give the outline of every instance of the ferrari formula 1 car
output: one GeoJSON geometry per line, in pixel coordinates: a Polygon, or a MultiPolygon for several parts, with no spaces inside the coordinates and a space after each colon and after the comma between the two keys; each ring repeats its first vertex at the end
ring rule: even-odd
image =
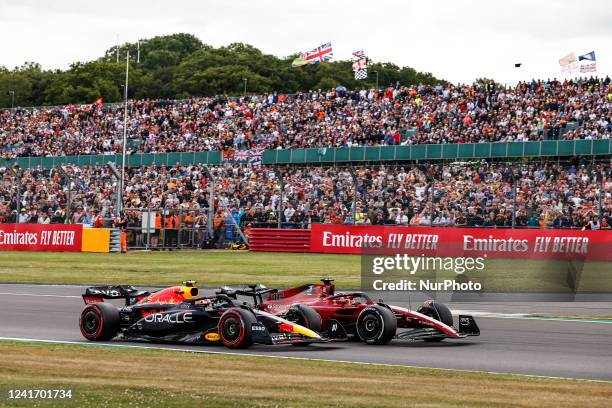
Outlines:
{"type": "Polygon", "coordinates": [[[332,329],[336,332],[342,332],[349,336],[355,337],[368,344],[384,344],[395,338],[406,340],[420,340],[435,342],[447,339],[456,339],[480,335],[480,331],[473,317],[468,315],[458,315],[458,328],[454,327],[452,314],[446,305],[430,300],[426,301],[417,311],[373,301],[365,292],[336,292],[332,278],[323,278],[321,284],[309,284],[285,290],[269,289],[261,285],[252,285],[242,288],[223,287],[218,293],[234,298],[238,295],[253,297],[253,306],[258,309],[284,318],[318,331],[332,329]],[[341,325],[343,330],[338,330],[337,325],[341,325]],[[317,316],[309,311],[316,311],[317,316]]]}
{"type": "Polygon", "coordinates": [[[184,282],[183,286],[170,287],[153,293],[138,290],[131,286],[111,286],[89,287],[82,296],[86,305],[81,312],[79,322],[80,331],[86,339],[94,341],[103,341],[115,338],[127,340],[208,344],[221,343],[230,348],[245,348],[254,343],[267,344],[306,344],[329,341],[316,332],[300,325],[261,310],[254,309],[245,304],[240,304],[226,295],[220,294],[213,296],[198,296],[198,288],[194,287],[194,282],[184,282]],[[125,299],[125,306],[119,307],[104,301],[106,299],[125,299]]]}

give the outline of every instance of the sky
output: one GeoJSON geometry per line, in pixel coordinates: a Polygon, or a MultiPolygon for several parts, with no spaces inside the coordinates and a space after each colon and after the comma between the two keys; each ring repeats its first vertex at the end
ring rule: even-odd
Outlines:
{"type": "Polygon", "coordinates": [[[562,78],[558,60],[570,52],[580,55],[595,50],[599,76],[612,75],[612,1],[608,0],[454,0],[449,1],[339,0],[278,1],[274,0],[173,0],[121,0],[84,1],[80,0],[0,0],[0,64],[11,69],[28,61],[38,62],[46,69],[67,69],[72,62],[96,59],[117,42],[134,42],[138,39],[181,32],[193,34],[207,44],[217,47],[236,42],[249,43],[267,53],[281,57],[311,49],[331,41],[336,59],[350,59],[352,51],[363,49],[371,60],[395,63],[400,66],[409,66],[455,83],[469,83],[480,77],[492,78],[505,84],[533,78],[562,78]],[[520,69],[513,66],[518,62],[523,64],[520,69]]]}

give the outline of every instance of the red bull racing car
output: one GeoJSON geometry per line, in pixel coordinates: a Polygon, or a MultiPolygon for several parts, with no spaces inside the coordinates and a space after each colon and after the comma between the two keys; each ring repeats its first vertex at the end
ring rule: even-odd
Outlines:
{"type": "Polygon", "coordinates": [[[86,305],[81,312],[79,322],[80,331],[86,339],[94,341],[104,341],[114,339],[163,342],[177,342],[197,344],[223,344],[230,348],[246,348],[254,343],[265,344],[306,344],[329,341],[313,330],[262,310],[253,309],[244,303],[240,303],[224,294],[218,294],[214,296],[198,296],[198,289],[191,280],[180,286],[169,287],[152,293],[138,290],[131,286],[107,286],[89,287],[82,296],[86,305]],[[104,299],[125,299],[125,306],[118,307],[104,299]]]}
{"type": "Polygon", "coordinates": [[[456,339],[480,335],[480,330],[473,317],[468,315],[458,315],[458,326],[454,327],[452,314],[446,305],[429,300],[422,304],[417,311],[373,301],[365,292],[336,292],[332,278],[323,278],[320,284],[309,284],[285,290],[269,289],[261,285],[252,285],[238,289],[227,286],[222,288],[218,293],[234,298],[238,295],[253,297],[253,306],[259,310],[276,315],[318,331],[329,329],[358,339],[369,344],[385,344],[393,339],[420,340],[435,342],[447,339],[456,339]]]}

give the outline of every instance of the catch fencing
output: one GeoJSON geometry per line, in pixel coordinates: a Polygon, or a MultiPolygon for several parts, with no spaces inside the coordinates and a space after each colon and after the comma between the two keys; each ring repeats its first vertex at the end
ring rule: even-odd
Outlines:
{"type": "Polygon", "coordinates": [[[243,242],[238,222],[233,215],[220,213],[209,221],[209,209],[185,210],[179,210],[163,208],[124,208],[126,225],[121,227],[126,233],[126,242],[129,249],[165,250],[186,249],[223,248],[230,242],[243,242]]]}
{"type": "MultiPolygon", "coordinates": [[[[274,166],[242,164],[240,172],[230,165],[210,167],[204,179],[193,183],[200,191],[202,202],[213,203],[213,208],[182,208],[192,205],[189,200],[172,206],[159,208],[123,208],[126,218],[118,223],[115,204],[118,188],[117,183],[112,184],[107,207],[97,208],[87,199],[88,187],[67,169],[75,183],[58,182],[58,189],[67,194],[67,201],[52,209],[64,212],[59,222],[85,223],[71,216],[74,209],[80,208],[81,214],[98,209],[106,217],[105,227],[122,227],[126,232],[128,249],[170,249],[223,248],[232,243],[249,243],[249,231],[255,228],[307,230],[314,224],[431,226],[438,227],[553,228],[583,228],[583,224],[554,225],[555,214],[563,214],[566,219],[579,212],[601,228],[611,228],[604,221],[609,218],[612,207],[608,192],[610,184],[610,159],[590,157],[578,160],[495,162],[480,160],[460,162],[450,160],[431,164],[406,163],[338,165],[280,165],[274,166]],[[569,167],[590,180],[587,187],[573,186],[567,176],[569,167]],[[539,192],[547,203],[520,197],[537,192],[537,183],[551,190],[551,197],[539,192]],[[553,180],[558,172],[548,170],[547,181],[536,175],[546,166],[556,166],[567,174],[562,180],[553,180]],[[568,191],[576,195],[580,203],[574,203],[564,194],[568,191]],[[532,185],[521,185],[521,178],[536,179],[532,185]],[[481,172],[482,180],[473,181],[474,172],[481,172]]],[[[20,211],[18,193],[11,193],[6,200],[0,200],[0,222],[14,222],[20,211]]],[[[22,190],[15,175],[5,168],[1,187],[9,192],[22,190]]],[[[30,196],[21,198],[22,210],[35,215],[48,210],[37,201],[28,201],[30,196]]],[[[47,170],[37,175],[40,180],[47,180],[57,175],[47,170]]]]}

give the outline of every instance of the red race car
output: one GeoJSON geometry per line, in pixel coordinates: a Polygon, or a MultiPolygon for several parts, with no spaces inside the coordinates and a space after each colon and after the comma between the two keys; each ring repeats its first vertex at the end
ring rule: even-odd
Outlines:
{"type": "Polygon", "coordinates": [[[458,328],[454,327],[452,314],[446,305],[429,300],[423,303],[417,311],[397,306],[392,306],[372,300],[365,292],[336,292],[332,278],[323,278],[320,284],[309,284],[285,290],[269,289],[262,285],[252,285],[238,289],[226,286],[218,292],[234,297],[240,295],[252,297],[256,308],[287,319],[319,332],[326,330],[336,332],[343,332],[368,344],[384,344],[395,338],[406,340],[422,340],[432,342],[480,335],[480,331],[473,317],[468,315],[458,315],[458,328]]]}

